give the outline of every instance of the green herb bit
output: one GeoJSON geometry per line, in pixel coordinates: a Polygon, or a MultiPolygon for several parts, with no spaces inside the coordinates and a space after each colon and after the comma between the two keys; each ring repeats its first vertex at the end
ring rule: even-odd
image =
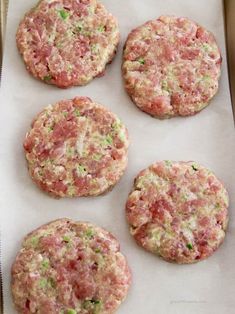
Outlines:
{"type": "Polygon", "coordinates": [[[87,238],[88,237],[90,240],[94,235],[94,233],[92,229],[88,229],[85,234],[87,238]]]}
{"type": "Polygon", "coordinates": [[[195,171],[198,171],[198,168],[194,165],[192,165],[192,169],[195,171]]]}
{"type": "Polygon", "coordinates": [[[102,302],[99,300],[91,300],[89,301],[93,304],[100,304],[102,302]]]}
{"type": "Polygon", "coordinates": [[[94,160],[97,161],[101,160],[102,156],[101,154],[94,154],[93,157],[94,160]]]}
{"type": "Polygon", "coordinates": [[[127,141],[126,140],[126,134],[124,130],[120,130],[119,135],[120,140],[123,142],[127,141]]]}
{"type": "Polygon", "coordinates": [[[46,260],[43,260],[41,265],[43,269],[43,270],[47,270],[49,267],[50,263],[48,259],[44,259],[46,260]]]}
{"type": "Polygon", "coordinates": [[[95,251],[95,253],[101,253],[101,250],[98,248],[96,248],[95,251]]]}
{"type": "Polygon", "coordinates": [[[48,282],[47,283],[47,279],[46,278],[42,278],[41,280],[40,278],[39,285],[41,289],[42,287],[42,289],[46,287],[48,282]]]}
{"type": "Polygon", "coordinates": [[[38,245],[39,241],[39,237],[38,236],[34,236],[36,237],[31,238],[30,243],[33,247],[36,247],[38,245]]]}
{"type": "Polygon", "coordinates": [[[91,51],[95,53],[96,52],[98,51],[98,45],[96,44],[92,44],[91,47],[91,51]]]}
{"type": "Polygon", "coordinates": [[[206,52],[209,52],[211,50],[211,46],[206,43],[203,43],[203,47],[206,52]]]}
{"type": "Polygon", "coordinates": [[[211,77],[209,75],[205,75],[204,77],[203,75],[202,81],[209,82],[211,81],[211,77]]]}
{"type": "Polygon", "coordinates": [[[140,58],[137,60],[140,64],[144,65],[145,63],[145,62],[144,58],[140,58]]]}
{"type": "Polygon", "coordinates": [[[105,26],[102,25],[98,27],[98,31],[100,32],[104,32],[105,30],[105,26]]]}
{"type": "Polygon", "coordinates": [[[169,89],[167,80],[163,80],[162,85],[162,89],[169,92],[169,89]]]}
{"type": "Polygon", "coordinates": [[[78,117],[82,116],[81,115],[80,111],[77,109],[75,109],[75,115],[78,117]]]}
{"type": "Polygon", "coordinates": [[[83,308],[88,309],[88,310],[92,308],[94,308],[93,314],[94,312],[94,314],[99,312],[101,308],[101,304],[102,304],[100,300],[96,300],[92,299],[93,300],[88,300],[84,301],[83,306],[83,308]]]}
{"type": "Polygon", "coordinates": [[[56,286],[56,284],[53,278],[49,278],[48,281],[48,286],[54,289],[56,286]]]}
{"type": "Polygon", "coordinates": [[[121,127],[121,121],[119,120],[117,121],[112,124],[112,128],[116,131],[119,131],[121,127]]]}
{"type": "Polygon", "coordinates": [[[79,25],[76,27],[76,31],[78,32],[82,32],[83,27],[79,25]]]}
{"type": "Polygon", "coordinates": [[[193,249],[193,245],[190,243],[189,243],[185,246],[190,250],[192,250],[193,249]]]}
{"type": "Polygon", "coordinates": [[[64,20],[66,20],[68,18],[69,14],[69,12],[63,9],[59,11],[60,17],[64,20]]]}
{"type": "Polygon", "coordinates": [[[72,156],[74,152],[72,148],[70,146],[67,150],[67,154],[70,158],[72,156]]]}
{"type": "Polygon", "coordinates": [[[53,77],[49,74],[45,76],[44,75],[43,79],[45,82],[49,82],[52,78],[53,77]]]}
{"type": "Polygon", "coordinates": [[[39,176],[42,176],[43,175],[43,171],[41,170],[38,171],[39,176]]]}
{"type": "Polygon", "coordinates": [[[43,278],[39,281],[39,284],[40,288],[44,289],[47,288],[53,288],[53,290],[56,286],[56,284],[53,278],[47,278],[49,279],[43,278]]]}
{"type": "Polygon", "coordinates": [[[63,235],[63,241],[67,243],[70,243],[71,239],[70,237],[65,235],[64,237],[63,235]]]}
{"type": "Polygon", "coordinates": [[[105,139],[104,140],[104,145],[107,146],[112,144],[113,142],[113,137],[112,139],[111,135],[107,135],[105,139]]]}
{"type": "Polygon", "coordinates": [[[80,165],[78,165],[77,169],[79,173],[79,174],[83,175],[87,173],[86,168],[84,166],[80,165]]]}
{"type": "Polygon", "coordinates": [[[69,186],[68,188],[68,192],[69,196],[73,196],[77,193],[74,192],[76,192],[74,187],[73,186],[69,186]]]}
{"type": "Polygon", "coordinates": [[[77,314],[77,311],[73,309],[68,309],[66,314],[77,314]]]}
{"type": "Polygon", "coordinates": [[[168,160],[165,160],[165,164],[168,166],[172,166],[172,162],[168,160]]]}

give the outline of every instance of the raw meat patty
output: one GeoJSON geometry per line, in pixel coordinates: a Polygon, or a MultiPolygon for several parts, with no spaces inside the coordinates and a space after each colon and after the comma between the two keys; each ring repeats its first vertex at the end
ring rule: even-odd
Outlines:
{"type": "Polygon", "coordinates": [[[218,82],[221,71],[221,55],[214,37],[211,33],[196,23],[186,18],[179,18],[172,16],[161,16],[160,18],[146,23],[135,29],[129,34],[124,51],[123,70],[125,85],[127,91],[136,105],[142,110],[155,117],[161,118],[169,118],[175,116],[187,116],[192,115],[198,112],[208,105],[208,103],[218,90],[218,82]]]}
{"type": "Polygon", "coordinates": [[[127,165],[127,152],[129,143],[127,130],[120,120],[112,113],[104,107],[93,102],[89,98],[83,97],[78,97],[71,100],[67,100],[61,101],[54,105],[46,107],[36,118],[33,123],[31,129],[27,134],[24,142],[24,146],[30,174],[34,181],[45,191],[57,197],[90,196],[95,196],[101,194],[110,189],[116,184],[123,174],[127,165]]]}
{"type": "Polygon", "coordinates": [[[69,87],[75,85],[82,85],[86,84],[94,78],[104,72],[106,64],[112,60],[116,51],[120,36],[117,22],[115,18],[106,10],[102,4],[95,0],[41,0],[36,7],[27,13],[19,26],[16,38],[19,51],[22,55],[28,71],[35,77],[42,80],[46,83],[56,85],[63,88],[69,87]]]}
{"type": "Polygon", "coordinates": [[[215,176],[211,171],[193,162],[184,162],[162,161],[154,164],[140,173],[135,180],[133,189],[129,196],[126,206],[126,210],[131,232],[138,244],[147,250],[159,255],[168,261],[181,264],[186,263],[192,263],[209,257],[219,246],[223,242],[228,221],[228,194],[221,182],[215,176]]]}
{"type": "Polygon", "coordinates": [[[110,233],[90,223],[84,222],[77,222],[67,219],[60,219],[41,227],[29,234],[24,240],[20,251],[12,267],[12,292],[15,305],[18,312],[24,314],[36,313],[41,314],[108,314],[114,313],[126,296],[131,282],[131,274],[126,259],[120,252],[120,245],[116,238],[110,233]]]}

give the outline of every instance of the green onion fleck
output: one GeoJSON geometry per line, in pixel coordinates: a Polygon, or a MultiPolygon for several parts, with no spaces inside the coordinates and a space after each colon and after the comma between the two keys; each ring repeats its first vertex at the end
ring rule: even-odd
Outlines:
{"type": "Polygon", "coordinates": [[[61,10],[59,11],[60,17],[64,20],[66,20],[68,18],[69,14],[69,12],[65,10],[61,10]]]}
{"type": "Polygon", "coordinates": [[[212,50],[212,47],[206,43],[203,43],[203,47],[206,52],[210,52],[208,51],[212,50]]]}
{"type": "Polygon", "coordinates": [[[192,169],[195,171],[198,171],[198,168],[194,165],[192,165],[192,169]]]}
{"type": "Polygon", "coordinates": [[[105,139],[104,140],[103,144],[106,146],[108,146],[112,144],[113,143],[113,139],[111,135],[107,135],[105,139]]]}
{"type": "Polygon", "coordinates": [[[140,64],[144,65],[145,63],[145,62],[144,58],[140,58],[137,60],[140,64]]]}
{"type": "Polygon", "coordinates": [[[88,310],[93,309],[93,313],[99,313],[101,309],[101,306],[102,304],[100,300],[96,300],[92,299],[93,300],[88,300],[84,301],[83,306],[83,308],[88,309],[88,310]]]}
{"type": "Polygon", "coordinates": [[[72,309],[68,309],[67,312],[67,314],[76,314],[78,312],[76,310],[72,309]]]}
{"type": "Polygon", "coordinates": [[[118,120],[116,121],[112,124],[112,128],[116,131],[120,130],[121,126],[121,122],[122,121],[118,120]]]}
{"type": "Polygon", "coordinates": [[[87,173],[86,168],[84,166],[80,165],[79,166],[78,164],[77,169],[79,173],[79,174],[84,175],[87,173]]]}
{"type": "Polygon", "coordinates": [[[92,229],[88,229],[85,234],[87,238],[88,236],[89,240],[91,238],[94,236],[94,233],[92,229]]]}
{"type": "Polygon", "coordinates": [[[169,89],[167,80],[163,80],[162,85],[162,89],[169,92],[169,89]]]}
{"type": "Polygon", "coordinates": [[[40,288],[44,289],[47,288],[53,288],[53,290],[56,286],[56,284],[53,278],[47,278],[49,279],[43,278],[39,281],[39,284],[40,288]]]}
{"type": "Polygon", "coordinates": [[[48,285],[49,287],[54,289],[56,286],[56,284],[53,278],[49,278],[48,281],[48,285]]]}
{"type": "Polygon", "coordinates": [[[71,241],[70,237],[65,235],[64,237],[63,235],[63,241],[67,243],[70,243],[70,239],[71,241]]]}
{"type": "Polygon", "coordinates": [[[36,247],[38,245],[39,241],[39,237],[35,236],[36,237],[31,238],[30,242],[33,247],[36,247]]]}
{"type": "Polygon", "coordinates": [[[190,243],[189,243],[185,246],[190,250],[192,250],[193,249],[193,245],[190,243]]]}
{"type": "Polygon", "coordinates": [[[97,161],[101,160],[102,156],[101,154],[94,154],[93,157],[94,160],[97,161]]]}
{"type": "Polygon", "coordinates": [[[202,77],[202,80],[206,82],[210,82],[211,80],[211,76],[207,75],[206,75],[202,77]]]}
{"type": "Polygon", "coordinates": [[[52,76],[51,75],[47,75],[43,77],[43,79],[45,82],[49,82],[52,78],[52,76]]]}
{"type": "Polygon", "coordinates": [[[42,278],[41,280],[40,278],[39,284],[40,288],[45,288],[47,285],[47,279],[46,278],[42,278]]]}
{"type": "Polygon", "coordinates": [[[48,127],[48,131],[51,132],[53,131],[53,127],[48,127]]]}
{"type": "Polygon", "coordinates": [[[91,47],[91,51],[95,53],[96,52],[98,51],[98,45],[96,44],[92,44],[91,47]]]}
{"type": "Polygon", "coordinates": [[[78,25],[76,28],[77,31],[80,32],[81,32],[83,28],[81,27],[83,26],[78,25]]]}
{"type": "Polygon", "coordinates": [[[98,31],[100,32],[104,32],[105,30],[105,26],[102,25],[98,27],[98,31]]]}
{"type": "Polygon", "coordinates": [[[172,166],[172,162],[168,160],[165,160],[165,164],[168,166],[172,166]]]}
{"type": "Polygon", "coordinates": [[[49,268],[49,264],[50,264],[48,259],[46,259],[42,261],[42,265],[41,263],[43,269],[45,270],[49,268]]]}
{"type": "Polygon", "coordinates": [[[81,116],[80,111],[77,109],[75,109],[75,114],[77,117],[81,116]]]}

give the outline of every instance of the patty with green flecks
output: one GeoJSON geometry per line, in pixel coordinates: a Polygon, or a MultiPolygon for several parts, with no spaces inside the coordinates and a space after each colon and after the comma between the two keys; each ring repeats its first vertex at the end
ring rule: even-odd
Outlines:
{"type": "Polygon", "coordinates": [[[207,106],[209,102],[216,93],[218,89],[218,83],[221,71],[221,64],[222,60],[220,52],[213,34],[194,22],[186,18],[180,18],[173,16],[161,16],[160,18],[147,22],[133,30],[129,35],[126,42],[123,59],[123,75],[126,89],[135,104],[143,111],[155,117],[162,119],[177,116],[190,116],[200,111],[207,106]]]}
{"type": "Polygon", "coordinates": [[[12,289],[13,299],[18,313],[25,314],[112,314],[126,298],[131,281],[131,274],[125,257],[121,254],[119,242],[111,233],[99,227],[87,222],[77,222],[67,219],[60,219],[42,226],[28,235],[24,240],[21,248],[12,267],[12,289]]]}
{"type": "Polygon", "coordinates": [[[115,54],[119,41],[119,33],[118,24],[116,20],[105,8],[102,4],[95,0],[40,0],[36,7],[29,11],[25,16],[18,29],[16,39],[18,48],[22,56],[28,70],[32,75],[48,84],[53,84],[62,88],[66,88],[75,85],[85,85],[95,77],[103,74],[107,63],[111,62],[115,54]]]}
{"type": "Polygon", "coordinates": [[[154,164],[139,173],[135,180],[133,189],[128,198],[126,205],[126,212],[128,221],[130,225],[130,231],[139,245],[147,250],[160,256],[165,260],[181,264],[197,262],[208,257],[215,251],[216,251],[224,239],[228,221],[228,207],[229,201],[227,192],[223,185],[211,171],[194,162],[185,162],[161,161],[154,164]]]}
{"type": "Polygon", "coordinates": [[[90,99],[86,97],[78,97],[71,100],[60,101],[54,105],[50,105],[43,110],[36,118],[32,124],[32,128],[27,134],[24,143],[24,147],[30,175],[40,188],[56,197],[93,196],[102,194],[113,187],[119,180],[125,171],[127,164],[127,155],[129,142],[127,130],[118,117],[104,107],[95,103],[90,99]]]}

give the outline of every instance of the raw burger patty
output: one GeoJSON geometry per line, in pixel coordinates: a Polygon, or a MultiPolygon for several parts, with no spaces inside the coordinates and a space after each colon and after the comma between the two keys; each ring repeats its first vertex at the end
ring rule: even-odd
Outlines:
{"type": "Polygon", "coordinates": [[[168,261],[181,264],[186,263],[192,263],[206,258],[216,251],[220,244],[223,242],[228,221],[228,194],[221,182],[215,176],[211,171],[193,162],[180,162],[162,161],[154,164],[139,173],[135,180],[133,189],[129,196],[126,206],[126,211],[131,233],[134,237],[138,244],[147,250],[159,255],[168,261]]]}
{"type": "Polygon", "coordinates": [[[32,124],[32,128],[27,134],[24,142],[24,146],[30,174],[34,181],[45,191],[57,197],[90,196],[99,195],[112,188],[122,176],[127,165],[127,152],[129,143],[127,130],[120,120],[112,113],[102,106],[92,102],[89,98],[83,97],[78,97],[71,100],[67,100],[61,101],[54,105],[46,107],[36,118],[32,124]]]}
{"type": "Polygon", "coordinates": [[[136,105],[142,110],[155,117],[162,118],[169,118],[175,116],[187,116],[192,115],[198,112],[208,105],[208,103],[218,90],[218,81],[220,76],[222,59],[217,44],[213,35],[198,24],[186,18],[179,18],[172,16],[163,16],[156,20],[150,21],[135,29],[129,34],[124,51],[123,70],[125,85],[127,91],[136,105]]]}
{"type": "Polygon", "coordinates": [[[126,259],[120,252],[120,246],[118,241],[112,234],[105,230],[90,223],[84,222],[77,222],[67,219],[60,219],[41,227],[29,234],[24,240],[20,251],[12,267],[12,292],[17,311],[22,314],[36,313],[41,314],[108,314],[114,313],[126,296],[131,282],[131,274],[126,259]]]}
{"type": "Polygon", "coordinates": [[[112,60],[116,51],[120,36],[116,19],[106,10],[102,4],[95,0],[41,0],[36,7],[27,13],[19,26],[16,38],[19,51],[22,55],[28,71],[35,77],[49,84],[53,84],[63,88],[69,87],[75,85],[82,85],[86,84],[94,78],[104,72],[106,64],[112,60]]]}

